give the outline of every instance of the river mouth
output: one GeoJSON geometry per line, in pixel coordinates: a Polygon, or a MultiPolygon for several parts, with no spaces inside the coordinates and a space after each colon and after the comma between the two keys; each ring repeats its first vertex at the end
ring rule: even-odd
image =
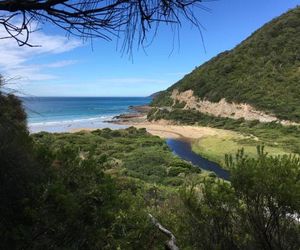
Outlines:
{"type": "Polygon", "coordinates": [[[225,180],[229,180],[229,171],[226,170],[216,163],[208,160],[204,158],[192,151],[190,142],[187,141],[182,139],[167,139],[166,142],[168,146],[172,151],[174,154],[185,160],[190,162],[194,165],[199,167],[202,169],[213,172],[220,178],[224,179],[225,180]]]}

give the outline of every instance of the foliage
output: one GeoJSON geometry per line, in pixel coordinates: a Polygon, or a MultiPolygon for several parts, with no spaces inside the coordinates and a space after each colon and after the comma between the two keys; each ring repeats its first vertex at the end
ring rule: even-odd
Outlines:
{"type": "Polygon", "coordinates": [[[163,225],[174,233],[181,249],[296,249],[299,244],[299,225],[297,221],[300,211],[300,188],[299,184],[300,168],[300,159],[295,157],[270,157],[260,149],[257,159],[248,158],[240,151],[235,161],[231,156],[227,156],[226,161],[231,170],[231,183],[223,181],[210,174],[202,174],[198,168],[174,156],[160,138],[149,135],[144,129],[130,128],[116,131],[108,129],[98,130],[92,132],[64,133],[58,134],[40,133],[29,136],[24,120],[25,115],[16,97],[0,94],[0,136],[0,177],[1,183],[0,210],[1,214],[0,231],[2,237],[0,249],[164,249],[165,237],[149,222],[148,213],[153,214],[163,225]]]}
{"type": "Polygon", "coordinates": [[[22,241],[30,229],[31,217],[24,208],[28,206],[37,206],[35,195],[39,194],[39,186],[35,186],[34,183],[39,181],[42,175],[41,170],[32,159],[31,154],[33,154],[32,146],[32,142],[28,135],[25,120],[26,116],[19,100],[12,95],[6,95],[0,92],[0,212],[1,216],[0,223],[0,233],[2,237],[0,244],[0,249],[14,249],[19,242],[22,241]]]}
{"type": "Polygon", "coordinates": [[[186,105],[187,104],[183,101],[181,102],[177,100],[176,99],[174,106],[173,104],[173,108],[184,108],[186,105]]]}
{"type": "Polygon", "coordinates": [[[299,17],[300,13],[300,6],[294,9],[268,23],[231,51],[226,51],[199,67],[172,86],[167,91],[162,93],[154,99],[153,106],[163,106],[170,93],[176,88],[180,91],[193,90],[196,96],[207,99],[214,102],[218,102],[223,98],[230,102],[245,103],[251,104],[258,109],[273,113],[279,118],[296,121],[300,122],[300,73],[299,69],[300,65],[300,21],[299,17]]]}
{"type": "Polygon", "coordinates": [[[159,92],[153,99],[150,105],[156,107],[172,106],[173,105],[173,101],[170,93],[166,91],[161,91],[163,92],[159,92]]]}
{"type": "Polygon", "coordinates": [[[207,126],[216,128],[220,128],[239,132],[246,136],[253,137],[253,136],[258,137],[261,143],[270,146],[284,149],[284,151],[300,154],[300,126],[284,126],[274,122],[270,123],[260,123],[257,121],[247,121],[243,119],[238,119],[238,120],[227,118],[217,117],[206,114],[193,110],[189,110],[175,109],[171,111],[164,109],[163,110],[154,108],[152,112],[148,114],[148,120],[155,120],[164,119],[168,120],[175,121],[179,124],[198,125],[203,126],[207,126]]]}
{"type": "MultiPolygon", "coordinates": [[[[92,154],[96,149],[85,140],[88,138],[79,133],[75,139],[70,136],[68,143],[64,143],[64,139],[56,141],[54,148],[55,135],[40,133],[33,141],[26,128],[25,117],[20,101],[13,96],[0,94],[0,137],[0,181],[0,210],[1,214],[0,225],[0,231],[2,238],[0,245],[1,249],[116,249],[148,249],[155,245],[159,249],[163,248],[164,237],[151,225],[146,211],[151,208],[153,203],[153,196],[149,194],[150,187],[138,180],[131,181],[130,177],[121,178],[113,178],[114,175],[105,173],[108,168],[117,167],[117,161],[113,161],[109,156],[110,153],[117,155],[121,150],[117,142],[115,148],[106,143],[101,154],[92,154]],[[82,152],[78,150],[81,146],[84,150],[92,150],[82,152]]],[[[128,138],[142,137],[139,143],[139,147],[146,147],[153,144],[161,147],[165,150],[161,141],[156,137],[152,143],[149,134],[143,138],[144,130],[130,129],[126,130],[128,138]]],[[[89,135],[98,143],[115,138],[126,144],[126,140],[122,140],[122,131],[101,130],[89,135]],[[96,136],[99,132],[103,136],[96,136]]],[[[158,189],[158,197],[163,197],[165,191],[158,189]]],[[[174,157],[171,153],[168,162],[172,163],[174,157]]],[[[120,152],[126,154],[126,146],[123,145],[124,152],[120,152]]],[[[61,138],[69,136],[61,134],[61,138]]]]}
{"type": "Polygon", "coordinates": [[[104,158],[106,160],[103,164],[106,171],[118,175],[124,175],[143,180],[150,183],[163,183],[168,174],[170,168],[177,166],[181,167],[182,176],[174,176],[174,183],[176,183],[175,179],[178,179],[177,183],[181,183],[185,175],[191,173],[199,171],[199,169],[186,163],[173,155],[167,146],[164,140],[150,135],[143,129],[137,129],[131,126],[130,128],[116,131],[108,129],[97,130],[90,132],[68,133],[53,134],[47,133],[40,133],[32,135],[36,144],[43,145],[47,145],[54,151],[64,147],[71,147],[83,156],[89,156],[97,162],[101,162],[104,158]]]}
{"type": "Polygon", "coordinates": [[[34,225],[34,241],[31,242],[31,248],[38,249],[44,248],[49,249],[116,249],[118,248],[127,249],[131,247],[142,249],[147,249],[148,244],[154,244],[160,246],[160,241],[156,242],[152,237],[154,229],[149,222],[146,209],[139,209],[147,207],[143,196],[143,188],[133,182],[123,181],[121,182],[114,179],[103,171],[103,164],[90,157],[82,160],[76,148],[66,146],[54,153],[48,149],[45,150],[44,146],[39,145],[40,158],[47,158],[42,161],[51,164],[51,174],[48,178],[45,190],[43,194],[40,198],[40,207],[37,214],[37,220],[34,225]],[[52,152],[52,155],[47,155],[47,153],[52,152]]]}
{"type": "Polygon", "coordinates": [[[214,179],[208,178],[201,183],[190,183],[182,192],[182,197],[189,214],[188,219],[190,224],[194,224],[193,230],[190,230],[190,239],[193,244],[193,249],[239,249],[238,245],[242,237],[238,229],[240,221],[238,219],[236,215],[236,210],[238,206],[238,201],[234,194],[234,191],[229,183],[221,181],[214,182],[214,179]],[[198,184],[201,186],[197,188],[198,184]]]}
{"type": "Polygon", "coordinates": [[[231,169],[231,184],[215,179],[207,179],[200,183],[190,183],[182,192],[182,196],[187,210],[191,215],[189,217],[191,225],[195,225],[191,231],[190,237],[191,242],[195,242],[195,248],[200,249],[297,249],[300,243],[299,232],[300,234],[299,219],[300,205],[299,201],[300,191],[299,181],[300,167],[300,159],[295,157],[288,156],[276,157],[271,157],[264,153],[263,148],[258,148],[258,159],[244,157],[243,151],[239,152],[235,161],[229,158],[228,163],[231,169]]]}
{"type": "Polygon", "coordinates": [[[232,169],[232,175],[231,182],[236,191],[238,198],[243,201],[244,208],[243,215],[248,219],[245,224],[261,248],[286,249],[296,249],[300,243],[299,233],[300,233],[299,221],[300,204],[299,200],[300,194],[299,176],[300,170],[300,160],[298,157],[286,156],[269,157],[264,151],[264,147],[258,148],[258,154],[259,156],[257,160],[249,159],[240,152],[237,157],[236,163],[229,162],[232,169]]]}

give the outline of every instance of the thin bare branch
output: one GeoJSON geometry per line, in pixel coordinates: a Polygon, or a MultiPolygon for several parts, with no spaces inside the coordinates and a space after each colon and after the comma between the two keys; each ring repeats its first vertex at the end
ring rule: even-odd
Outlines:
{"type": "Polygon", "coordinates": [[[0,24],[4,29],[7,35],[0,37],[0,39],[4,39],[11,38],[15,39],[19,46],[33,46],[30,41],[32,31],[31,25],[34,21],[42,24],[48,22],[72,35],[87,39],[98,38],[110,40],[114,37],[120,37],[123,33],[124,41],[122,48],[130,53],[133,43],[144,44],[147,40],[147,34],[153,29],[152,35],[156,33],[160,23],[180,26],[183,18],[198,28],[202,28],[196,16],[193,8],[208,9],[201,4],[204,0],[28,0],[24,1],[6,0],[0,2],[0,24]]]}

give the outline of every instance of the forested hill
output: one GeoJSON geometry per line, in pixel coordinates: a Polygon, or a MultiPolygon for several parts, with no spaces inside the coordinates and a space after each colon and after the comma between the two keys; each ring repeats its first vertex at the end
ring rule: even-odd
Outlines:
{"type": "Polygon", "coordinates": [[[240,103],[247,103],[257,109],[268,113],[272,113],[280,119],[290,120],[300,122],[300,6],[267,23],[239,45],[230,51],[226,51],[220,54],[206,63],[198,67],[193,71],[161,94],[154,100],[153,105],[160,106],[167,106],[166,103],[170,103],[169,97],[174,89],[178,89],[180,93],[188,90],[192,90],[195,96],[213,102],[218,102],[224,98],[229,102],[240,103]]]}

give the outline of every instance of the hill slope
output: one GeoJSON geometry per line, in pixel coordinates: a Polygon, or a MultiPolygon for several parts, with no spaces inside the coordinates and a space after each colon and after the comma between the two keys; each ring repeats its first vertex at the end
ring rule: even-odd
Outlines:
{"type": "MultiPolygon", "coordinates": [[[[230,103],[241,104],[250,104],[247,106],[238,106],[235,110],[242,109],[248,112],[249,108],[254,110],[254,114],[258,112],[263,111],[270,116],[268,119],[260,121],[272,121],[276,118],[298,122],[300,121],[300,6],[294,9],[273,20],[255,32],[248,38],[239,45],[233,49],[222,53],[196,69],[154,99],[153,106],[167,106],[181,102],[185,104],[185,101],[193,98],[199,102],[194,105],[185,105],[185,108],[196,108],[205,105],[201,101],[205,100],[214,103],[220,102],[224,104],[224,98],[226,101],[226,109],[234,113],[231,109],[230,103]],[[177,97],[185,93],[185,99],[177,97]],[[179,91],[174,94],[174,90],[179,91]]],[[[204,109],[204,112],[219,116],[220,115],[204,109]]],[[[216,110],[224,109],[224,106],[217,106],[216,110]]],[[[231,117],[237,119],[242,117],[231,117]]],[[[200,108],[199,112],[203,112],[200,108]]]]}

